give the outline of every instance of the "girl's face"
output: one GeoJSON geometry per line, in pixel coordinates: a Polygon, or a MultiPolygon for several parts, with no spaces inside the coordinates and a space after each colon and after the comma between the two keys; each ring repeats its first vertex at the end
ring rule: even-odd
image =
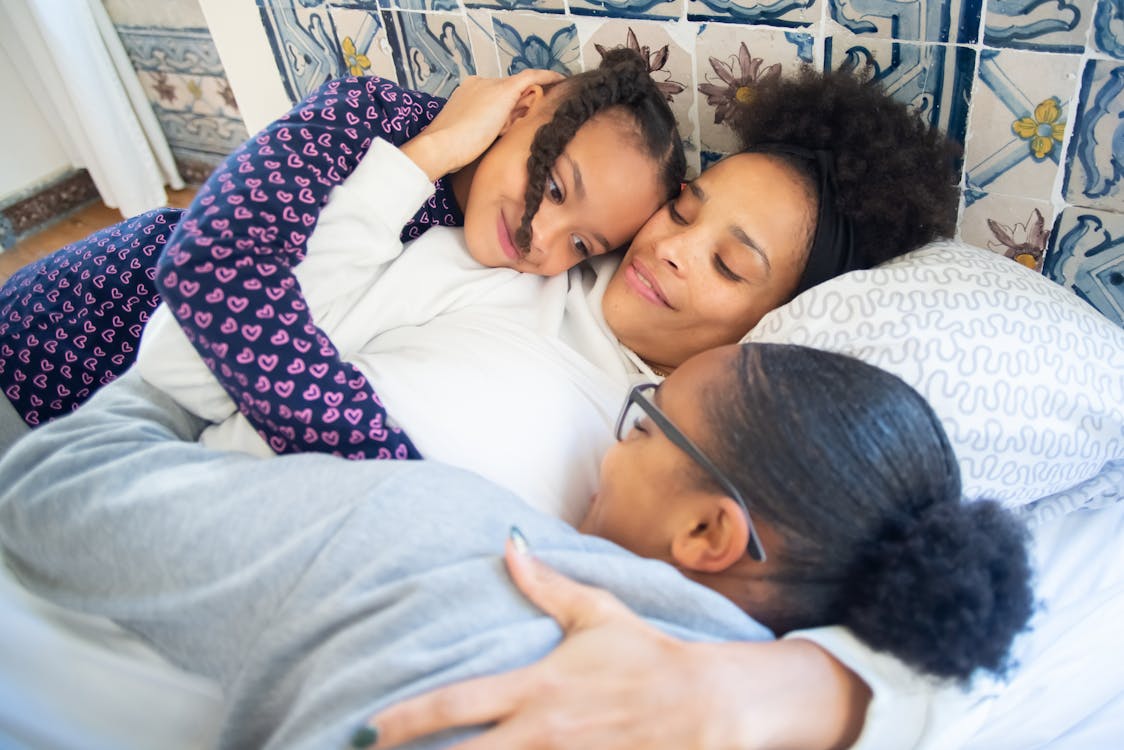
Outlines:
{"type": "MultiPolygon", "coordinates": [[[[709,489],[700,481],[701,471],[690,456],[673,443],[651,419],[645,416],[637,422],[623,427],[622,439],[611,447],[602,460],[599,490],[579,527],[579,531],[604,537],[642,556],[672,562],[671,541],[677,531],[692,525],[699,503],[708,503],[721,494],[717,489],[709,489]]],[[[704,453],[712,435],[704,406],[704,393],[728,386],[730,375],[737,370],[737,346],[730,346],[709,351],[692,358],[668,377],[650,396],[673,424],[704,453]]]]}
{"type": "Polygon", "coordinates": [[[784,303],[795,288],[806,259],[816,215],[815,199],[797,174],[770,154],[746,153],[730,157],[712,167],[687,186],[680,196],[651,217],[635,238],[603,297],[603,311],[607,322],[619,340],[651,364],[674,368],[698,352],[739,341],[766,313],[784,303]]]}
{"type": "Polygon", "coordinates": [[[657,163],[638,148],[634,126],[626,116],[611,111],[599,114],[582,125],[550,170],[544,189],[542,202],[531,223],[532,239],[526,255],[515,246],[514,237],[525,211],[525,193],[528,181],[527,164],[534,133],[551,119],[554,107],[541,96],[515,120],[480,159],[472,179],[464,212],[466,241],[472,257],[485,266],[502,267],[545,276],[560,274],[588,257],[604,254],[627,244],[663,201],[657,163]]]}

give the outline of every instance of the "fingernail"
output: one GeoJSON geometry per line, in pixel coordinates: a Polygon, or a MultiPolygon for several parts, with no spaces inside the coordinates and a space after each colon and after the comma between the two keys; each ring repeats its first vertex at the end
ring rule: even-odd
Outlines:
{"type": "Polygon", "coordinates": [[[510,530],[509,536],[514,547],[517,553],[524,555],[529,554],[529,549],[530,545],[518,526],[513,525],[510,530]]]}
{"type": "Polygon", "coordinates": [[[351,739],[351,747],[359,749],[369,748],[378,743],[379,735],[377,728],[372,726],[363,726],[354,732],[351,739]]]}

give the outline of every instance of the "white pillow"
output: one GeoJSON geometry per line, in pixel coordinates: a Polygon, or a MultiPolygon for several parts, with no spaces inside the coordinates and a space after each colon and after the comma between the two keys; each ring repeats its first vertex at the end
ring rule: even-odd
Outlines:
{"type": "Polygon", "coordinates": [[[1064,512],[1089,502],[1106,502],[1105,482],[1090,481],[1124,459],[1124,332],[1071,292],[1033,271],[991,252],[949,240],[929,245],[870,270],[852,272],[816,286],[765,317],[743,340],[800,344],[850,355],[896,374],[924,395],[942,420],[961,465],[965,498],[994,498],[1013,508],[1055,495],[1052,512],[1064,512]]]}

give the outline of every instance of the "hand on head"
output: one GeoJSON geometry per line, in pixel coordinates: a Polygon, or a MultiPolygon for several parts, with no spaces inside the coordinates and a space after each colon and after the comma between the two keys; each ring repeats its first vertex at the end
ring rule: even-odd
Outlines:
{"type": "MultiPolygon", "coordinates": [[[[608,53],[601,67],[574,76],[555,86],[533,84],[511,98],[506,120],[491,112],[492,137],[500,136],[480,151],[480,155],[452,178],[453,189],[465,215],[465,239],[470,253],[480,264],[547,276],[560,274],[588,257],[604,254],[626,245],[651,214],[677,190],[685,171],[685,159],[673,114],[638,54],[625,50],[608,53]]],[[[454,120],[462,105],[450,100],[450,117],[454,120]]],[[[502,87],[500,82],[487,82],[488,86],[502,87]]],[[[441,124],[444,111],[434,123],[441,124]]]]}
{"type": "Polygon", "coordinates": [[[519,114],[523,113],[533,100],[542,94],[542,87],[565,79],[560,73],[547,70],[527,69],[509,77],[496,79],[471,76],[463,79],[437,117],[417,136],[403,146],[402,150],[434,181],[473,162],[496,140],[519,114]]]}

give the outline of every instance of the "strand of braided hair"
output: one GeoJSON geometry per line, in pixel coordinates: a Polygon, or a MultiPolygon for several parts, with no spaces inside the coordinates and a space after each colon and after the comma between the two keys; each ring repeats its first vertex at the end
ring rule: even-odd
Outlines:
{"type": "Polygon", "coordinates": [[[621,108],[633,121],[644,151],[659,163],[665,201],[676,195],[686,172],[686,161],[674,116],[664,96],[650,76],[644,58],[629,48],[618,48],[606,52],[599,67],[557,84],[567,88],[551,120],[538,129],[533,140],[528,161],[528,183],[525,195],[525,211],[514,238],[517,246],[526,253],[530,246],[532,221],[542,201],[546,182],[552,167],[582,125],[598,114],[614,108],[621,108]]]}

